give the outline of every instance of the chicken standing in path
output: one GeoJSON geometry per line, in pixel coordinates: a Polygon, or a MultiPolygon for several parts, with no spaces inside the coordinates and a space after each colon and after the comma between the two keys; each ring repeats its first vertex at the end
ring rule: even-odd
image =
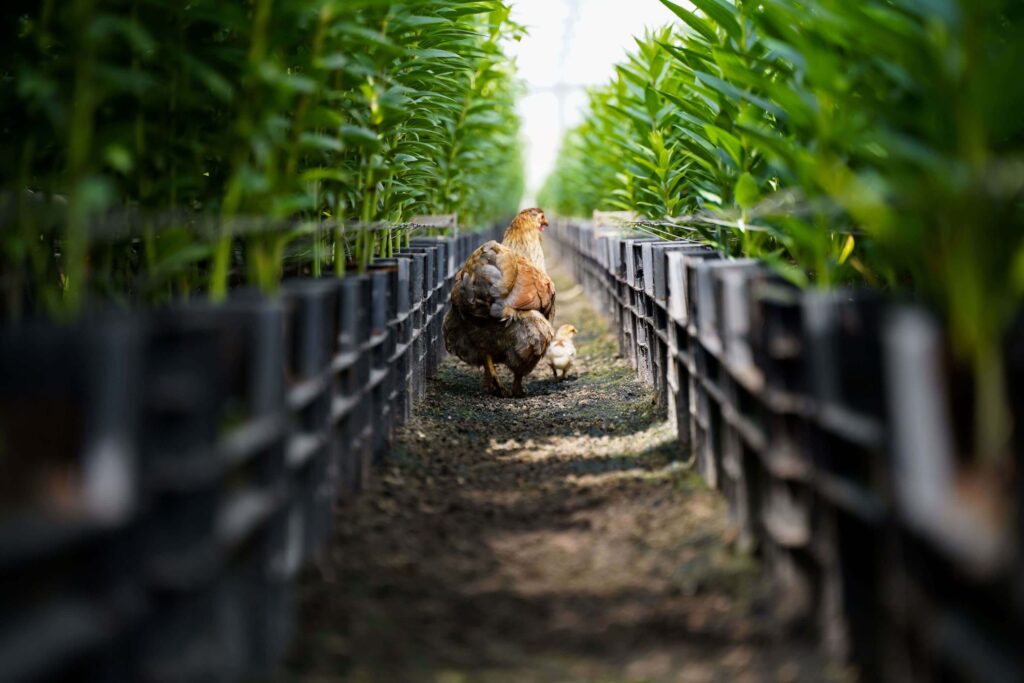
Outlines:
{"type": "Polygon", "coordinates": [[[495,364],[504,364],[513,372],[514,380],[511,395],[524,396],[523,380],[543,358],[554,335],[552,323],[555,307],[555,288],[547,274],[540,236],[549,223],[541,209],[527,209],[519,214],[507,229],[502,244],[492,240],[475,251],[456,275],[451,297],[452,307],[445,316],[443,329],[446,349],[468,364],[484,368],[485,388],[508,395],[497,374],[495,364]]]}
{"type": "Polygon", "coordinates": [[[549,345],[546,356],[548,365],[557,379],[559,369],[562,373],[563,381],[567,376],[572,367],[577,352],[572,339],[578,331],[572,324],[565,324],[558,329],[553,342],[549,345]]]}

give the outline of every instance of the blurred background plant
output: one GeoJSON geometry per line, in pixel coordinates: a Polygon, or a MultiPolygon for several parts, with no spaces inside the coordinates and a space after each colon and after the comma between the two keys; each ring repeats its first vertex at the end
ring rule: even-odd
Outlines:
{"type": "Polygon", "coordinates": [[[391,254],[409,234],[398,226],[421,214],[454,213],[469,227],[514,214],[523,188],[519,123],[514,107],[518,85],[502,45],[522,36],[501,0],[275,0],[169,2],[161,0],[11,2],[4,8],[0,52],[0,194],[3,306],[7,319],[40,312],[72,317],[90,299],[154,303],[203,291],[220,300],[232,285],[247,283],[272,292],[284,273],[320,274],[366,268],[375,256],[391,254]]]}
{"type": "Polygon", "coordinates": [[[765,258],[795,284],[825,287],[851,282],[917,293],[934,304],[947,321],[954,353],[971,369],[975,384],[975,454],[986,460],[1006,451],[1009,428],[1002,352],[1006,330],[1020,309],[1024,286],[1024,117],[1024,83],[1017,74],[1024,61],[1024,5],[1006,0],[864,0],[692,0],[697,12],[660,0],[682,23],[637,40],[638,47],[610,84],[591,93],[589,119],[567,137],[558,166],[543,191],[541,202],[567,215],[588,215],[595,210],[628,210],[655,222],[649,226],[675,234],[694,233],[730,252],[765,258]]]}

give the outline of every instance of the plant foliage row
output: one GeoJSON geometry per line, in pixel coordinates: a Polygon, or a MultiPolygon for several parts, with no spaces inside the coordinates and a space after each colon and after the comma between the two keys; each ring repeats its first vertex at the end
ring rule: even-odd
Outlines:
{"type": "Polygon", "coordinates": [[[989,452],[1005,442],[1007,427],[1001,344],[1024,295],[1024,119],[1019,115],[1024,101],[1024,4],[1007,0],[692,0],[695,11],[661,0],[682,23],[647,35],[609,84],[591,92],[587,120],[567,136],[558,167],[543,192],[543,201],[567,215],[588,215],[595,210],[628,210],[650,219],[691,216],[686,225],[725,250],[767,259],[792,281],[826,287],[849,282],[912,290],[930,299],[947,318],[955,352],[970,365],[978,387],[977,427],[989,452]]]}
{"type": "Polygon", "coordinates": [[[90,293],[114,298],[159,300],[201,289],[220,299],[233,282],[243,281],[273,290],[290,256],[305,261],[318,276],[328,268],[343,274],[347,262],[363,269],[375,255],[390,255],[402,237],[397,230],[346,230],[348,223],[402,222],[421,214],[455,213],[469,225],[515,212],[522,187],[519,123],[513,107],[518,88],[501,43],[520,34],[502,0],[408,0],[394,4],[373,0],[73,0],[64,4],[45,0],[8,5],[0,45],[0,177],[4,226],[1,242],[6,309],[16,315],[25,310],[76,311],[90,293]],[[138,209],[142,225],[132,239],[116,243],[96,238],[97,215],[114,207],[138,209]],[[234,228],[242,216],[274,221],[275,229],[242,232],[234,228]],[[51,234],[36,216],[54,206],[63,207],[59,227],[51,234]],[[146,225],[145,215],[184,215],[179,225],[146,225]],[[216,224],[210,235],[190,228],[194,215],[216,224]]]}

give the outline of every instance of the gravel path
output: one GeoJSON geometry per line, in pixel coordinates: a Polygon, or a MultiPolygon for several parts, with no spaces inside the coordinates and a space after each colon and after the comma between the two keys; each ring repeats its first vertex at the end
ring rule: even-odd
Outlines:
{"type": "Polygon", "coordinates": [[[560,321],[579,327],[577,377],[558,382],[542,367],[527,380],[528,399],[502,399],[483,394],[480,373],[448,358],[413,422],[402,431],[391,461],[364,496],[340,505],[331,556],[302,580],[300,637],[283,680],[380,682],[505,683],[768,681],[824,681],[827,669],[808,647],[777,634],[766,614],[766,593],[754,560],[733,549],[723,501],[680,464],[671,426],[654,412],[651,394],[617,355],[605,323],[563,273],[554,268],[560,321]]]}

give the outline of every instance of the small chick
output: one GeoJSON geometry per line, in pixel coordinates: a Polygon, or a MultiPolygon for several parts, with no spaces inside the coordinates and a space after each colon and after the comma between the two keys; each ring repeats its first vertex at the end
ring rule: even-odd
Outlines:
{"type": "Polygon", "coordinates": [[[572,338],[578,331],[572,324],[564,324],[558,330],[554,339],[547,349],[546,360],[556,378],[559,376],[557,371],[562,370],[562,380],[566,377],[573,364],[576,354],[576,350],[572,338]]]}

